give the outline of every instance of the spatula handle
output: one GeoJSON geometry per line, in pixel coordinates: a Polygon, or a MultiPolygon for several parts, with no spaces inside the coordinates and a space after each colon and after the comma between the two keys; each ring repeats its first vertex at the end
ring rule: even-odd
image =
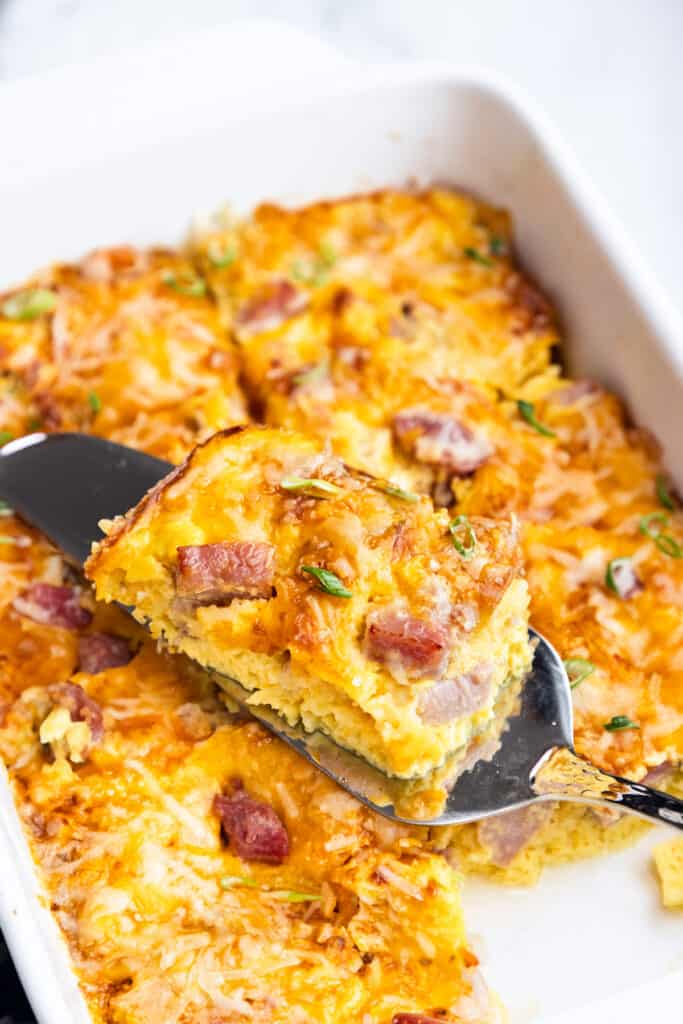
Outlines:
{"type": "Polygon", "coordinates": [[[564,799],[629,810],[642,816],[683,830],[683,801],[651,787],[615,776],[602,771],[566,747],[556,747],[545,757],[535,771],[532,781],[534,791],[540,796],[556,799],[564,799]]]}

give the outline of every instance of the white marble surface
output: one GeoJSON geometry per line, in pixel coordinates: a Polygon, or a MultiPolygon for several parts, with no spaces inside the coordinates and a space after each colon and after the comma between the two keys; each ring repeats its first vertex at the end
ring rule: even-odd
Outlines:
{"type": "Polygon", "coordinates": [[[0,0],[0,82],[74,61],[78,62],[186,31],[246,17],[269,16],[315,33],[362,61],[437,58],[450,61],[488,64],[510,76],[537,97],[551,113],[679,306],[683,306],[683,262],[679,254],[683,232],[683,0],[536,0],[289,0],[105,0],[0,0]]]}

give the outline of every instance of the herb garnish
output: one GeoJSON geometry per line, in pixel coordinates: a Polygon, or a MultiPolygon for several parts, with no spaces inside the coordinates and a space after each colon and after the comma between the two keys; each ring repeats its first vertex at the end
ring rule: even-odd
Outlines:
{"type": "Polygon", "coordinates": [[[270,897],[280,900],[285,900],[289,902],[295,903],[312,902],[320,899],[320,895],[290,890],[274,890],[267,893],[270,897]]]}
{"type": "Polygon", "coordinates": [[[377,483],[377,488],[387,495],[410,503],[415,503],[419,501],[419,495],[405,490],[389,483],[377,483]]]}
{"type": "Polygon", "coordinates": [[[653,529],[652,524],[656,523],[664,527],[669,526],[669,517],[660,512],[654,512],[641,517],[639,524],[639,529],[642,534],[652,539],[659,550],[670,557],[677,559],[683,557],[683,550],[678,542],[671,536],[662,532],[659,528],[653,529]]]}
{"type": "Polygon", "coordinates": [[[333,246],[329,243],[324,241],[320,244],[317,258],[309,266],[298,261],[292,265],[291,273],[295,280],[312,287],[318,287],[324,283],[330,271],[337,260],[337,254],[333,246]]]}
{"type": "Polygon", "coordinates": [[[640,728],[639,724],[630,719],[627,715],[616,715],[603,725],[605,730],[612,732],[640,728]]]}
{"type": "Polygon", "coordinates": [[[332,596],[346,598],[352,598],[352,592],[347,589],[337,575],[328,570],[314,566],[304,565],[301,570],[310,575],[316,579],[320,590],[332,596]]]}
{"type": "Polygon", "coordinates": [[[465,256],[471,260],[478,263],[483,266],[490,268],[494,266],[493,261],[479,252],[475,247],[465,247],[463,251],[465,256]]]}
{"type": "Polygon", "coordinates": [[[618,584],[616,575],[622,567],[626,567],[631,568],[631,559],[627,557],[621,557],[610,560],[607,565],[605,577],[605,582],[606,586],[621,597],[621,590],[618,584]]]}
{"type": "Polygon", "coordinates": [[[255,879],[245,876],[222,876],[219,881],[221,888],[228,889],[238,886],[253,888],[259,888],[259,883],[255,879]]]}
{"type": "Polygon", "coordinates": [[[555,432],[538,421],[535,415],[535,408],[533,403],[523,400],[518,400],[517,405],[519,413],[527,423],[541,435],[552,438],[556,436],[555,432]]]}
{"type": "Polygon", "coordinates": [[[595,671],[595,665],[591,662],[582,658],[565,659],[563,663],[569,679],[571,689],[576,688],[595,671]]]}
{"type": "Polygon", "coordinates": [[[507,250],[507,244],[506,240],[500,237],[494,236],[490,239],[489,246],[490,252],[495,256],[501,256],[506,254],[507,250]]]}
{"type": "Polygon", "coordinates": [[[167,271],[162,277],[162,283],[180,294],[191,297],[201,297],[205,295],[207,290],[206,283],[202,277],[190,271],[177,274],[172,271],[167,271]]]}
{"type": "Polygon", "coordinates": [[[9,517],[13,515],[13,510],[9,504],[4,500],[0,499],[0,517],[9,517]]]}
{"type": "Polygon", "coordinates": [[[14,435],[9,431],[4,430],[0,432],[0,446],[5,444],[14,439],[14,435]]]}
{"type": "Polygon", "coordinates": [[[237,252],[234,245],[230,245],[222,249],[215,239],[208,245],[207,254],[212,266],[218,269],[224,269],[232,265],[235,261],[237,256],[237,252]]]}
{"type": "Polygon", "coordinates": [[[316,497],[333,496],[341,493],[342,489],[336,485],[329,482],[323,479],[315,478],[288,477],[281,480],[280,485],[284,490],[296,492],[301,491],[306,492],[310,492],[311,496],[316,497]]]}
{"type": "Polygon", "coordinates": [[[477,541],[475,532],[467,516],[465,515],[459,515],[450,522],[448,527],[451,537],[453,545],[464,560],[468,560],[474,553],[477,541]],[[467,543],[464,543],[460,538],[463,534],[467,543]]]}
{"type": "Polygon", "coordinates": [[[99,395],[93,391],[88,394],[88,402],[92,412],[96,415],[100,412],[102,408],[102,403],[99,395]]]}
{"type": "Polygon", "coordinates": [[[667,481],[664,475],[660,473],[657,475],[655,483],[656,493],[661,505],[671,511],[675,511],[675,503],[669,491],[667,481]]]}
{"type": "Polygon", "coordinates": [[[2,315],[8,319],[18,321],[31,321],[42,315],[53,311],[57,303],[57,297],[54,291],[41,288],[35,288],[18,292],[6,299],[1,309],[2,315]]]}

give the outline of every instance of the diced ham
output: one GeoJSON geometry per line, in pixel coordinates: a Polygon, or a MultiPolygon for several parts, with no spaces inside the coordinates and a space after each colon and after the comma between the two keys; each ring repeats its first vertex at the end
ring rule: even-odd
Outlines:
{"type": "Polygon", "coordinates": [[[128,641],[122,637],[106,633],[93,633],[79,637],[79,667],[81,671],[92,674],[96,674],[106,669],[124,666],[131,660],[132,654],[128,641]]]}
{"type": "Polygon", "coordinates": [[[421,694],[418,704],[418,713],[426,725],[439,725],[448,723],[455,719],[473,714],[485,705],[491,693],[492,681],[492,666],[488,663],[481,663],[470,672],[452,679],[441,680],[421,694]]]}
{"type": "Polygon", "coordinates": [[[434,622],[427,622],[401,610],[386,608],[370,613],[367,619],[365,639],[368,656],[385,663],[389,668],[417,676],[438,676],[443,667],[447,652],[449,636],[446,627],[434,622]]]}
{"type": "Polygon", "coordinates": [[[184,546],[179,547],[176,577],[177,594],[203,604],[214,604],[228,601],[234,598],[271,598],[274,576],[274,547],[268,543],[252,541],[236,541],[184,546]]]}
{"type": "Polygon", "coordinates": [[[401,1012],[393,1015],[392,1020],[392,1024],[444,1024],[444,1017],[437,1018],[423,1013],[401,1012]]]}
{"type": "Polygon", "coordinates": [[[240,780],[235,780],[231,794],[220,794],[215,797],[213,803],[214,812],[220,817],[223,832],[234,850],[245,861],[258,861],[273,864],[281,864],[289,854],[289,838],[286,828],[272,807],[250,797],[244,789],[240,780]]]}
{"type": "Polygon", "coordinates": [[[41,624],[76,630],[86,627],[92,620],[92,613],[79,604],[77,590],[68,586],[59,586],[38,581],[13,600],[13,607],[20,614],[41,624]]]}
{"type": "Polygon", "coordinates": [[[506,867],[542,827],[549,819],[552,814],[554,806],[551,802],[541,801],[498,815],[483,819],[478,824],[478,837],[481,843],[489,848],[492,862],[499,867],[506,867]]]}
{"type": "Polygon", "coordinates": [[[90,729],[92,744],[100,741],[104,734],[104,729],[102,712],[99,704],[87,695],[81,686],[71,683],[59,683],[48,686],[48,693],[54,703],[67,709],[73,722],[74,721],[86,722],[90,729]]]}
{"type": "Polygon", "coordinates": [[[521,331],[532,330],[541,331],[547,328],[551,322],[552,316],[552,308],[549,303],[536,287],[518,273],[513,273],[506,280],[505,287],[512,301],[518,309],[519,319],[517,329],[521,331]]]}
{"type": "Polygon", "coordinates": [[[397,441],[402,448],[421,462],[445,467],[455,475],[464,476],[472,473],[492,456],[493,449],[486,438],[476,434],[468,427],[453,416],[416,409],[401,412],[394,418],[393,427],[397,441]]]}
{"type": "Polygon", "coordinates": [[[601,390],[599,386],[596,382],[586,379],[579,379],[553,392],[549,399],[553,403],[563,406],[568,406],[573,404],[585,397],[599,393],[601,390]]]}
{"type": "Polygon", "coordinates": [[[274,283],[268,293],[250,300],[239,311],[236,318],[238,326],[251,333],[273,330],[288,319],[303,311],[309,303],[307,294],[294,286],[289,280],[283,279],[274,283]]]}
{"type": "Polygon", "coordinates": [[[668,761],[664,761],[649,770],[641,781],[643,784],[656,787],[669,780],[675,771],[675,765],[668,761]]]}
{"type": "Polygon", "coordinates": [[[636,572],[630,559],[623,559],[612,565],[611,572],[611,577],[613,581],[616,592],[621,599],[626,600],[630,599],[644,589],[643,584],[636,572]]]}

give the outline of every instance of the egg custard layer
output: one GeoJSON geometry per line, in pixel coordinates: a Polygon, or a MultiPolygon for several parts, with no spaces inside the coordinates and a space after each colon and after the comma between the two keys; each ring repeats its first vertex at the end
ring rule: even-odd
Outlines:
{"type": "Polygon", "coordinates": [[[266,704],[309,731],[319,729],[390,774],[410,779],[436,767],[489,724],[502,689],[528,669],[531,658],[527,632],[527,587],[523,579],[515,529],[507,520],[452,519],[444,509],[435,512],[431,502],[346,467],[319,442],[289,431],[250,426],[214,435],[126,516],[106,525],[107,539],[96,548],[85,569],[100,599],[134,605],[136,618],[149,624],[153,634],[208,668],[239,681],[249,692],[252,705],[266,704]]]}

